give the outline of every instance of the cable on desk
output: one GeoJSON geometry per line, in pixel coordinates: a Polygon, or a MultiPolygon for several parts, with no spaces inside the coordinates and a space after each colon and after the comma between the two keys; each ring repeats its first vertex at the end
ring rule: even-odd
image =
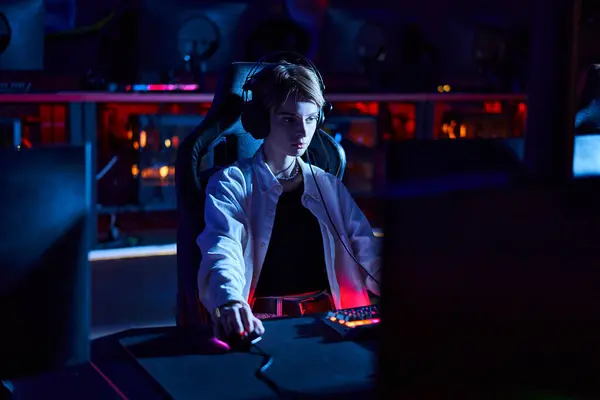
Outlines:
{"type": "Polygon", "coordinates": [[[283,395],[282,389],[270,378],[266,374],[266,370],[272,365],[273,361],[273,357],[264,351],[256,344],[251,345],[257,352],[257,353],[263,357],[263,361],[260,367],[256,372],[256,378],[265,383],[274,392],[279,396],[283,395]]]}
{"type": "Polygon", "coordinates": [[[92,362],[90,360],[89,364],[101,377],[119,397],[123,400],[129,400],[127,396],[121,391],[115,383],[102,372],[98,366],[92,362]]]}

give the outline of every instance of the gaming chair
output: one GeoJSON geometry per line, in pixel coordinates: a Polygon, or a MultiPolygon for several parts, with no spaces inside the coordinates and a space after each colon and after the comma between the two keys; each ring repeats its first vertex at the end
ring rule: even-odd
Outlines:
{"type": "Polygon", "coordinates": [[[575,119],[575,134],[596,134],[600,132],[600,64],[592,64],[587,69],[582,79],[575,119]]]}
{"type": "MultiPolygon", "coordinates": [[[[242,87],[250,71],[255,67],[255,72],[269,64],[264,64],[256,68],[256,63],[236,62],[228,66],[222,74],[211,107],[204,121],[183,140],[178,149],[176,164],[177,220],[177,269],[178,277],[177,312],[176,320],[179,327],[192,327],[210,323],[210,315],[199,300],[197,284],[197,273],[202,255],[195,241],[204,228],[205,187],[211,175],[218,170],[244,158],[252,157],[262,143],[243,129],[240,119],[244,102],[242,87]]],[[[346,166],[345,151],[328,133],[314,139],[309,147],[310,159],[313,164],[335,175],[341,180],[346,166]]]]}

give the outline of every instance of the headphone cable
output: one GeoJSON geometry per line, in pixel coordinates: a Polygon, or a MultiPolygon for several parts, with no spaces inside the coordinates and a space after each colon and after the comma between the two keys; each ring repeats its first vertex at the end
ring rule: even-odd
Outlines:
{"type": "MultiPolygon", "coordinates": [[[[257,370],[255,374],[256,378],[264,383],[279,397],[283,396],[284,390],[277,385],[266,373],[266,372],[273,363],[274,359],[271,355],[266,352],[257,344],[252,344],[251,349],[255,349],[258,355],[262,356],[263,360],[260,367],[257,370]]],[[[342,239],[338,230],[333,221],[325,202],[314,171],[308,150],[306,153],[309,167],[327,216],[339,240],[348,254],[375,283],[380,284],[378,280],[374,278],[372,274],[361,264],[353,254],[342,239]]]]}
{"type": "MultiPolygon", "coordinates": [[[[284,390],[279,387],[266,373],[267,369],[273,364],[274,358],[266,352],[257,344],[252,344],[251,348],[255,349],[258,354],[263,357],[263,360],[255,375],[258,379],[264,383],[280,398],[284,393],[284,390]]],[[[306,152],[309,167],[327,216],[339,240],[348,254],[375,283],[379,284],[379,282],[357,259],[352,253],[342,239],[338,230],[334,223],[324,200],[324,198],[316,177],[310,157],[309,151],[306,152]]],[[[320,133],[317,129],[317,134],[321,134],[320,133]]]]}
{"type": "MultiPolygon", "coordinates": [[[[325,211],[330,223],[334,230],[338,239],[344,248],[347,253],[355,262],[376,284],[380,285],[380,283],[358,260],[350,250],[343,240],[338,230],[333,221],[326,204],[321,190],[316,177],[310,157],[308,150],[306,153],[309,166],[314,181],[323,205],[325,211]]],[[[319,130],[317,130],[317,134],[321,134],[319,130]]]]}

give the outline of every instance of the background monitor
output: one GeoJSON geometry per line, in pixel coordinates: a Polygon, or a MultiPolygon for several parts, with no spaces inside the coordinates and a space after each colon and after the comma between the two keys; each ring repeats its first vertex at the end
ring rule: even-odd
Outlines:
{"type": "Polygon", "coordinates": [[[23,71],[42,70],[44,66],[44,0],[5,0],[0,3],[0,71],[23,71]]]}
{"type": "Polygon", "coordinates": [[[89,164],[89,147],[59,147],[18,151],[14,149],[0,149],[0,222],[0,317],[3,321],[0,330],[0,379],[11,379],[55,369],[89,360],[90,305],[90,274],[88,255],[90,245],[89,224],[91,204],[91,179],[89,164]]]}

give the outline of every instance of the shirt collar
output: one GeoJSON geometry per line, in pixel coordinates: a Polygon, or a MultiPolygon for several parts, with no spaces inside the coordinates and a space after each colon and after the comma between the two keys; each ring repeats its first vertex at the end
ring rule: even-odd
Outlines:
{"type": "MultiPolygon", "coordinates": [[[[254,155],[253,164],[257,177],[260,189],[263,194],[277,187],[282,189],[282,186],[268,166],[265,159],[262,144],[254,155]]],[[[304,182],[304,193],[318,200],[320,197],[314,178],[319,176],[321,171],[318,167],[312,165],[312,172],[311,170],[311,166],[305,162],[299,157],[298,161],[304,182]],[[313,170],[315,176],[313,178],[313,170]]]]}

